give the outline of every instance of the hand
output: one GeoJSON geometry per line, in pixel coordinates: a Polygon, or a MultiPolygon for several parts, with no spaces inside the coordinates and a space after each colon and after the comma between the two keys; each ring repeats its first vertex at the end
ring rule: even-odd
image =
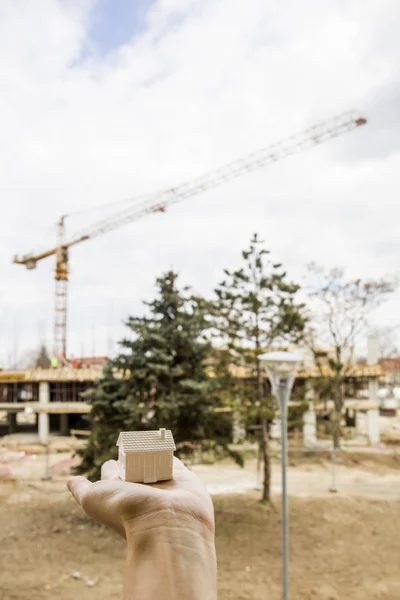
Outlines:
{"type": "Polygon", "coordinates": [[[118,478],[118,464],[114,461],[108,461],[102,466],[101,480],[93,484],[83,477],[73,477],[68,480],[68,487],[74,497],[88,515],[118,532],[127,539],[127,552],[124,582],[124,600],[153,600],[162,597],[166,600],[203,600],[217,600],[216,561],[214,539],[214,517],[212,501],[205,487],[195,474],[188,470],[179,459],[174,458],[173,480],[150,485],[125,482],[118,478]]]}
{"type": "Polygon", "coordinates": [[[125,482],[119,478],[117,462],[112,460],[105,462],[102,468],[100,481],[93,483],[80,476],[70,478],[67,483],[69,489],[75,499],[89,516],[118,532],[121,536],[126,537],[126,530],[127,526],[134,528],[136,519],[152,515],[155,517],[165,510],[192,517],[205,526],[213,535],[214,529],[214,515],[212,501],[205,487],[195,474],[185,467],[181,461],[174,456],[173,480],[150,485],[125,482]]]}

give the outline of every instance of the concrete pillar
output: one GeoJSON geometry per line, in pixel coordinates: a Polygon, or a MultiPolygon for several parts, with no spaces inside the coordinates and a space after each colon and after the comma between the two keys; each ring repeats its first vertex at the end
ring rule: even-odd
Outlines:
{"type": "Polygon", "coordinates": [[[15,433],[17,428],[17,415],[18,414],[9,412],[8,415],[8,433],[11,434],[15,433]]]}
{"type": "Polygon", "coordinates": [[[310,410],[311,409],[315,399],[315,394],[314,383],[312,379],[307,379],[305,382],[305,398],[308,402],[310,406],[310,410]]]}
{"type": "Polygon", "coordinates": [[[312,408],[303,414],[303,442],[304,446],[308,447],[312,447],[316,445],[317,441],[317,421],[315,412],[312,408]]]}
{"type": "Polygon", "coordinates": [[[355,420],[355,425],[356,433],[360,435],[367,435],[367,417],[365,412],[358,410],[356,411],[355,420]]]}
{"type": "Polygon", "coordinates": [[[370,378],[368,381],[368,395],[369,401],[375,404],[378,404],[378,378],[370,378]]]}
{"type": "MultiPolygon", "coordinates": [[[[49,413],[39,412],[38,417],[38,431],[39,439],[43,444],[47,444],[49,439],[49,413]]],[[[39,403],[40,407],[50,403],[50,387],[48,382],[39,382],[39,403]]]]}
{"type": "Polygon", "coordinates": [[[316,445],[317,441],[317,421],[316,414],[314,408],[315,394],[314,383],[312,379],[308,379],[305,383],[305,398],[308,402],[309,407],[307,411],[303,414],[303,442],[304,446],[308,447],[312,447],[316,445]]]}
{"type": "Polygon", "coordinates": [[[376,444],[380,443],[380,430],[379,413],[379,409],[369,409],[367,412],[367,431],[370,444],[376,444]]]}
{"type": "MultiPolygon", "coordinates": [[[[375,336],[369,336],[368,339],[367,364],[370,366],[377,365],[379,357],[379,338],[375,336]]],[[[378,386],[379,388],[378,378],[374,378],[368,380],[368,393],[369,401],[374,403],[378,403],[378,386]]]]}
{"type": "Polygon", "coordinates": [[[378,364],[379,354],[379,338],[375,336],[369,336],[368,339],[367,362],[368,365],[376,365],[378,364]]]}
{"type": "Polygon", "coordinates": [[[60,414],[60,434],[63,436],[68,436],[69,434],[69,422],[68,424],[69,419],[69,415],[67,413],[63,414],[60,414]]]}

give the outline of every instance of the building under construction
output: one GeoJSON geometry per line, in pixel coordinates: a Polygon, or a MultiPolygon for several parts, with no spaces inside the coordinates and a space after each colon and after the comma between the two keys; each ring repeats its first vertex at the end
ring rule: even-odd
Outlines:
{"type": "MultiPolygon", "coordinates": [[[[82,418],[90,413],[90,404],[82,398],[82,393],[91,388],[96,379],[101,378],[101,368],[107,359],[101,358],[95,361],[88,359],[79,363],[79,368],[73,367],[50,369],[33,369],[22,371],[0,371],[0,411],[3,415],[2,434],[10,434],[26,430],[37,433],[42,443],[47,443],[50,432],[67,436],[72,432],[89,428],[89,423],[82,418]],[[26,425],[28,414],[30,425],[26,425]]],[[[372,404],[377,402],[378,381],[384,374],[380,364],[367,364],[365,365],[353,365],[345,377],[346,395],[350,402],[367,399],[372,404]]],[[[304,364],[302,369],[297,373],[295,386],[302,396],[318,404],[318,399],[315,395],[316,383],[323,377],[329,376],[327,364],[319,367],[304,364]]],[[[234,376],[243,379],[251,380],[246,369],[238,369],[234,376]]]]}
{"type": "Polygon", "coordinates": [[[64,435],[69,435],[71,430],[89,427],[82,417],[90,412],[90,405],[82,397],[82,393],[91,388],[95,380],[101,376],[101,360],[97,360],[98,365],[84,366],[80,368],[32,369],[21,371],[0,371],[0,413],[3,413],[3,425],[1,433],[15,433],[22,430],[37,432],[42,443],[47,442],[50,431],[64,435]]]}
{"type": "MultiPolygon", "coordinates": [[[[41,441],[46,442],[51,429],[58,428],[61,433],[66,434],[80,423],[84,414],[90,412],[90,406],[82,397],[82,392],[86,391],[101,374],[97,368],[82,366],[75,368],[67,359],[67,316],[68,306],[69,252],[71,248],[148,215],[165,211],[170,206],[218,187],[258,169],[270,166],[279,161],[356,129],[366,124],[366,119],[359,114],[352,111],[318,124],[280,142],[254,152],[238,160],[233,161],[218,169],[163,191],[141,197],[136,197],[118,206],[117,211],[109,217],[100,219],[88,227],[69,236],[66,235],[65,224],[66,214],[60,217],[57,227],[57,244],[40,252],[14,256],[13,263],[24,265],[29,270],[35,269],[38,262],[49,257],[55,257],[56,299],[55,304],[53,369],[38,369],[10,372],[0,372],[0,411],[7,415],[8,432],[15,432],[23,420],[19,416],[35,415],[35,423],[41,441]]],[[[298,377],[298,381],[304,380],[309,376],[305,374],[298,377]]]]}

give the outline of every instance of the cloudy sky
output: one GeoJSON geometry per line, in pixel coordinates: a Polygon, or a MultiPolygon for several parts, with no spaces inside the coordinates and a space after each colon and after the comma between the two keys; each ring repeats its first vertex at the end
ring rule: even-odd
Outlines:
{"type": "MultiPolygon", "coordinates": [[[[43,260],[33,272],[11,262],[12,256],[50,247],[55,242],[55,223],[61,214],[71,214],[66,223],[69,234],[99,218],[102,212],[73,213],[178,184],[353,107],[369,119],[368,125],[320,146],[175,206],[166,213],[148,217],[70,250],[69,351],[75,355],[107,352],[123,334],[122,319],[141,310],[141,300],[152,298],[155,277],[173,266],[198,293],[209,294],[220,278],[223,267],[234,267],[251,234],[257,231],[294,279],[302,280],[307,262],[315,260],[324,265],[346,267],[349,276],[374,277],[399,274],[400,67],[400,3],[396,0],[285,0],[39,0],[0,0],[0,196],[0,362],[12,361],[43,339],[51,346],[54,297],[54,259],[43,260]]],[[[399,323],[399,293],[376,314],[375,324],[390,325],[399,323]]]]}

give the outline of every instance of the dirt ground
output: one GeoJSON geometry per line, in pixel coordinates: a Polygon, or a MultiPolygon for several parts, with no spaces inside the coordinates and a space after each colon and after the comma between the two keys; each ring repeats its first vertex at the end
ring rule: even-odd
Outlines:
{"type": "MultiPolygon", "coordinates": [[[[56,597],[60,600],[112,600],[121,598],[121,579],[124,557],[124,543],[117,536],[87,518],[66,491],[64,477],[59,476],[47,482],[34,477],[28,480],[4,478],[0,482],[0,600],[52,600],[56,597]]],[[[292,460],[292,473],[297,473],[299,481],[307,481],[307,494],[292,495],[290,499],[291,600],[398,600],[400,596],[400,495],[395,499],[375,500],[366,494],[340,493],[313,496],[307,473],[320,480],[329,472],[325,459],[302,458],[292,460]]],[[[259,504],[259,492],[241,489],[241,493],[214,495],[217,528],[216,539],[219,568],[219,600],[249,600],[265,598],[276,600],[280,597],[280,517],[278,495],[270,507],[259,504]]],[[[339,480],[355,470],[367,479],[374,476],[375,486],[399,489],[399,469],[398,456],[356,455],[341,465],[339,480]]],[[[218,468],[198,469],[199,474],[211,478],[211,474],[235,470],[221,464],[218,468]]]]}

